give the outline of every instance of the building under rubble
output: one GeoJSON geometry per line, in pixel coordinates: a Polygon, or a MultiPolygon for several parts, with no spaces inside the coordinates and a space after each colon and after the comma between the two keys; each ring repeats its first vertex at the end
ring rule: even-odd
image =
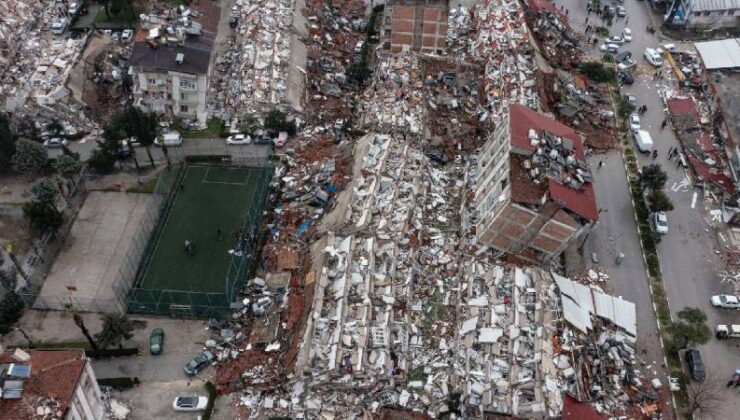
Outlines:
{"type": "Polygon", "coordinates": [[[446,44],[448,20],[449,5],[447,0],[392,0],[386,3],[385,24],[386,37],[390,40],[390,52],[397,53],[409,50],[440,54],[445,50],[446,44]]]}
{"type": "Polygon", "coordinates": [[[508,116],[490,136],[479,153],[478,170],[479,183],[476,187],[475,200],[477,223],[476,230],[479,241],[501,252],[515,255],[525,260],[540,263],[549,261],[560,254],[570,242],[582,235],[599,218],[590,171],[586,162],[583,142],[573,129],[521,105],[510,105],[508,116]]]}
{"type": "Polygon", "coordinates": [[[174,11],[166,15],[150,14],[135,37],[131,61],[131,72],[133,79],[134,105],[150,112],[195,120],[201,125],[206,124],[206,93],[208,89],[209,67],[221,9],[209,2],[203,2],[191,9],[174,11]]]}

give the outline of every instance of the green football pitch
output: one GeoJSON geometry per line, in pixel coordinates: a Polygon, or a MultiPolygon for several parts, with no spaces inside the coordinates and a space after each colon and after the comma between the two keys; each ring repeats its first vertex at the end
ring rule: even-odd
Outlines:
{"type": "Polygon", "coordinates": [[[233,257],[229,252],[237,245],[237,236],[243,227],[245,231],[256,231],[256,226],[244,225],[250,211],[256,215],[248,223],[259,224],[264,198],[257,195],[266,194],[264,183],[269,182],[270,169],[200,165],[191,164],[185,167],[180,184],[174,186],[174,196],[168,212],[162,215],[151,253],[144,266],[140,288],[146,290],[170,290],[209,293],[227,293],[227,275],[233,257]],[[193,247],[193,252],[187,252],[185,245],[189,240],[193,247]]]}

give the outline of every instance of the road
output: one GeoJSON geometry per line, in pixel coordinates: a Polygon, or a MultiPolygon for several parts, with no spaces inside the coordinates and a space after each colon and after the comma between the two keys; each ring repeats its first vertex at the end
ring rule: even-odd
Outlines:
{"type": "MultiPolygon", "coordinates": [[[[207,139],[193,139],[187,138],[183,140],[183,145],[179,147],[168,147],[169,157],[175,160],[180,160],[189,155],[230,155],[234,158],[249,159],[261,159],[268,158],[272,152],[272,147],[269,145],[258,145],[254,144],[244,145],[226,145],[224,139],[217,138],[207,139]]],[[[71,141],[68,147],[72,151],[80,154],[82,160],[87,160],[98,144],[94,141],[90,140],[84,141],[71,141]]],[[[148,162],[148,158],[144,147],[135,147],[135,153],[139,163],[145,166],[148,162]]],[[[151,149],[153,157],[156,162],[164,162],[165,160],[160,147],[154,146],[151,149]]],[[[49,152],[50,157],[55,157],[62,153],[60,149],[50,149],[49,152]]]]}
{"type": "MultiPolygon", "coordinates": [[[[622,89],[623,93],[632,93],[637,97],[638,105],[647,105],[647,111],[642,117],[642,128],[651,132],[659,157],[654,161],[648,156],[639,156],[640,164],[661,163],[669,177],[666,189],[676,209],[668,214],[670,230],[658,246],[662,272],[673,317],[683,308],[688,306],[699,307],[707,314],[709,327],[713,328],[718,323],[740,323],[739,313],[718,310],[710,306],[710,297],[715,294],[731,292],[730,286],[720,284],[717,272],[723,265],[715,250],[719,248],[715,233],[706,221],[707,215],[702,191],[690,187],[686,171],[667,158],[669,148],[678,146],[677,138],[669,128],[661,130],[661,123],[666,116],[659,92],[670,88],[675,84],[667,64],[661,69],[664,75],[662,80],[653,80],[654,69],[643,58],[644,49],[670,41],[661,38],[659,34],[651,34],[645,29],[649,26],[658,27],[659,18],[651,13],[648,3],[635,0],[626,0],[627,17],[614,22],[609,31],[618,35],[626,25],[632,29],[634,39],[620,50],[630,50],[639,64],[635,70],[635,83],[622,89]]],[[[637,248],[635,220],[628,220],[629,200],[621,155],[612,153],[605,158],[605,166],[596,175],[596,190],[600,208],[604,209],[598,226],[589,239],[589,244],[609,258],[604,258],[613,280],[612,285],[618,294],[638,304],[638,338],[653,354],[655,319],[648,298],[649,290],[642,264],[632,263],[637,248]],[[620,267],[613,267],[613,253],[623,249],[627,257],[620,267]]],[[[725,383],[740,364],[740,353],[732,340],[722,342],[713,338],[707,344],[699,347],[709,375],[725,383]]],[[[714,417],[706,415],[701,418],[717,419],[735,418],[740,407],[736,391],[722,387],[721,392],[723,400],[714,417]]],[[[568,9],[572,27],[585,30],[586,4],[583,0],[564,0],[561,4],[568,9]]],[[[694,47],[688,43],[676,43],[679,49],[688,51],[694,47]]],[[[589,24],[598,23],[593,13],[589,18],[589,24]]],[[[590,46],[590,52],[597,53],[598,46],[590,46]]]]}

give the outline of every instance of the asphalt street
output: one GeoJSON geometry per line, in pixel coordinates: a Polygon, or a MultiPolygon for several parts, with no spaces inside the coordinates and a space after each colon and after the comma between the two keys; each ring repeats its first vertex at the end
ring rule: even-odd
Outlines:
{"type": "MultiPolygon", "coordinates": [[[[254,144],[242,145],[226,145],[225,140],[220,138],[204,139],[198,139],[184,138],[182,146],[176,147],[168,147],[168,153],[171,159],[178,160],[182,159],[188,155],[196,155],[201,154],[214,155],[218,154],[225,155],[230,155],[234,158],[251,159],[256,159],[267,158],[272,152],[272,147],[269,145],[258,145],[254,144]]],[[[88,159],[90,155],[97,145],[96,141],[86,140],[70,142],[68,147],[72,151],[80,154],[82,160],[88,159]]],[[[139,163],[145,166],[148,162],[148,157],[143,147],[135,147],[135,153],[139,163]]],[[[164,162],[165,158],[160,147],[152,146],[151,149],[153,157],[156,162],[164,162]]],[[[49,149],[50,158],[62,154],[61,149],[49,149]]]]}
{"type": "MultiPolygon", "coordinates": [[[[622,87],[622,93],[633,93],[637,98],[637,105],[647,105],[647,111],[641,118],[642,128],[649,131],[658,151],[658,159],[640,155],[640,164],[660,163],[669,176],[666,189],[676,209],[668,213],[669,231],[658,246],[662,271],[672,315],[688,306],[699,307],[707,314],[709,327],[714,328],[717,323],[740,323],[740,313],[717,310],[710,305],[710,297],[717,293],[731,293],[731,287],[720,283],[717,272],[722,266],[716,235],[705,220],[712,203],[703,199],[703,192],[691,186],[685,169],[667,159],[669,149],[678,146],[677,138],[669,128],[661,129],[661,124],[667,115],[660,94],[674,86],[675,81],[667,63],[662,67],[663,79],[654,80],[654,70],[642,56],[646,47],[656,47],[662,43],[675,43],[678,49],[687,51],[693,49],[692,43],[674,42],[647,31],[648,26],[658,27],[659,17],[653,14],[646,1],[626,0],[623,5],[627,11],[627,17],[613,22],[610,33],[617,36],[625,26],[632,28],[633,41],[624,45],[620,50],[631,51],[638,64],[634,70],[635,84],[622,87]]],[[[596,173],[596,190],[599,206],[602,210],[600,221],[586,244],[601,255],[606,269],[612,277],[611,285],[616,292],[637,304],[638,328],[638,348],[646,348],[651,360],[659,349],[655,335],[655,318],[649,298],[649,290],[637,240],[637,234],[628,193],[621,153],[611,153],[607,156],[593,157],[593,161],[604,159],[605,166],[596,173]],[[621,265],[614,265],[614,257],[620,251],[627,255],[621,265]]],[[[740,354],[737,343],[731,340],[721,341],[712,338],[707,344],[699,347],[709,375],[724,383],[740,365],[740,354]]],[[[739,408],[737,390],[722,388],[723,401],[714,417],[706,415],[701,418],[735,419],[739,408]]],[[[569,10],[571,26],[583,32],[587,15],[585,0],[564,0],[556,3],[569,10]]],[[[597,45],[586,49],[595,56],[599,56],[597,45]]],[[[599,23],[595,15],[590,14],[589,24],[599,23]]]]}

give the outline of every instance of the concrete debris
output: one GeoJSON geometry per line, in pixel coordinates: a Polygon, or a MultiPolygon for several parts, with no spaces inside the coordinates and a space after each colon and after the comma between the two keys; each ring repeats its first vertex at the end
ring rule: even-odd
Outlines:
{"type": "Polygon", "coordinates": [[[130,413],[130,409],[128,408],[120,402],[112,398],[109,402],[109,414],[111,418],[121,420],[126,419],[129,413],[130,413]]]}

